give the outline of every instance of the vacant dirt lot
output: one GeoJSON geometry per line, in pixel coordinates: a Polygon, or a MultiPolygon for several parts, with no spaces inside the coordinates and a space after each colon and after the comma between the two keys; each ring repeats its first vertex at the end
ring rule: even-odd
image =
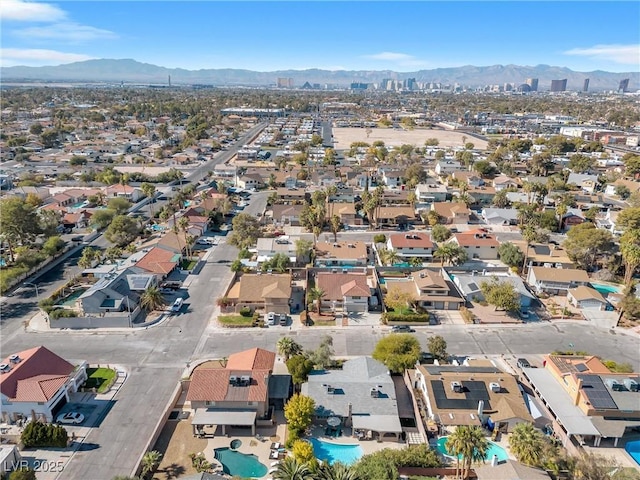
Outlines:
{"type": "Polygon", "coordinates": [[[167,421],[154,448],[164,455],[160,465],[154,476],[154,480],[171,480],[181,476],[195,474],[196,472],[192,465],[188,454],[203,452],[207,448],[208,440],[194,437],[192,433],[192,428],[190,420],[184,420],[180,421],[167,421]]]}
{"type": "Polygon", "coordinates": [[[386,146],[398,146],[404,144],[409,144],[422,147],[426,139],[431,138],[437,138],[439,141],[439,146],[448,147],[460,147],[464,146],[463,137],[466,137],[466,142],[472,142],[476,149],[487,149],[487,142],[476,138],[462,132],[427,129],[401,130],[389,128],[371,128],[368,137],[366,128],[333,128],[334,141],[336,149],[348,149],[353,142],[363,142],[372,143],[379,140],[383,141],[386,146]]]}

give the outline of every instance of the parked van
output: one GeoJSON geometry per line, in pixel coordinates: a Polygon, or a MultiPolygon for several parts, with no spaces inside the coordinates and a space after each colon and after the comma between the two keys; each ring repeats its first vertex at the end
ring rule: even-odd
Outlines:
{"type": "Polygon", "coordinates": [[[180,311],[182,307],[184,299],[180,297],[175,300],[171,307],[171,312],[176,313],[180,311]]]}

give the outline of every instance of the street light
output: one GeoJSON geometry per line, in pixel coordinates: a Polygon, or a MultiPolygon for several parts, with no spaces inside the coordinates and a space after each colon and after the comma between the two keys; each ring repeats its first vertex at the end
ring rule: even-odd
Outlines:
{"type": "Polygon", "coordinates": [[[36,297],[39,298],[39,290],[37,285],[33,283],[29,282],[23,282],[24,285],[29,285],[35,287],[36,293],[36,297]]]}

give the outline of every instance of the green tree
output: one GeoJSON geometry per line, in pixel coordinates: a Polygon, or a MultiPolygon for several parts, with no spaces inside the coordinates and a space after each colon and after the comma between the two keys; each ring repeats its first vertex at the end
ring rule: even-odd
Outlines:
{"type": "Polygon", "coordinates": [[[139,233],[139,226],[135,219],[124,215],[114,217],[114,218],[105,232],[105,238],[110,242],[120,246],[124,246],[134,241],[137,237],[139,233]]]}
{"type": "Polygon", "coordinates": [[[506,243],[501,243],[498,249],[498,254],[501,261],[507,265],[511,267],[520,267],[524,260],[524,254],[520,248],[512,243],[508,242],[504,242],[506,243]]]}
{"type": "Polygon", "coordinates": [[[520,297],[513,284],[507,281],[500,282],[497,277],[493,276],[490,282],[485,281],[480,284],[480,288],[487,302],[495,307],[495,310],[516,311],[520,308],[520,297]]]}
{"type": "Polygon", "coordinates": [[[83,268],[91,268],[96,260],[100,260],[100,254],[98,250],[92,247],[85,247],[82,252],[80,259],[78,261],[78,265],[83,268]]]}
{"type": "Polygon", "coordinates": [[[306,262],[310,260],[313,249],[313,242],[309,240],[299,239],[295,241],[296,259],[300,262],[306,262]]]}
{"type": "Polygon", "coordinates": [[[526,465],[534,467],[538,467],[542,466],[542,456],[545,450],[545,438],[541,431],[537,430],[531,423],[519,423],[514,428],[509,438],[509,444],[511,451],[515,456],[518,461],[526,465]]]}
{"type": "Polygon", "coordinates": [[[280,355],[284,357],[285,363],[293,356],[301,354],[303,350],[301,346],[290,337],[285,336],[279,339],[276,345],[277,351],[280,355]]]}
{"type": "Polygon", "coordinates": [[[447,346],[446,340],[442,336],[436,335],[435,336],[429,337],[427,341],[427,346],[428,350],[433,356],[435,358],[441,361],[445,361],[448,359],[447,346]]]}
{"type": "Polygon", "coordinates": [[[387,292],[384,296],[384,302],[387,307],[395,311],[401,311],[407,308],[416,301],[416,296],[412,293],[395,286],[389,288],[387,292]]]}
{"type": "Polygon", "coordinates": [[[462,264],[466,262],[468,258],[466,251],[460,246],[453,243],[444,243],[438,247],[434,253],[434,258],[440,259],[442,267],[446,263],[453,265],[458,265],[462,264]]]}
{"type": "Polygon", "coordinates": [[[385,247],[383,247],[378,250],[379,257],[382,264],[391,266],[398,262],[400,257],[397,251],[392,249],[388,249],[385,247]]]}
{"type": "Polygon", "coordinates": [[[342,227],[342,223],[340,217],[337,215],[333,215],[330,220],[330,229],[334,236],[334,242],[337,242],[337,235],[339,231],[340,231],[342,227]]]}
{"type": "Polygon", "coordinates": [[[318,315],[320,315],[321,311],[322,298],[326,295],[326,292],[320,288],[316,287],[312,287],[314,288],[309,289],[307,293],[308,298],[311,303],[316,302],[318,315]]]}
{"type": "Polygon", "coordinates": [[[26,467],[21,467],[9,474],[8,480],[36,480],[36,473],[33,469],[26,467]]]}
{"type": "Polygon", "coordinates": [[[233,232],[229,239],[228,243],[239,248],[248,248],[255,244],[257,240],[262,234],[262,230],[257,219],[252,215],[245,213],[240,213],[232,220],[233,232]]]}
{"type": "Polygon", "coordinates": [[[452,232],[446,227],[443,225],[437,224],[432,227],[431,232],[431,236],[433,240],[438,243],[444,242],[452,236],[452,232]]]}
{"type": "Polygon", "coordinates": [[[116,215],[122,215],[126,213],[132,205],[130,201],[124,198],[120,197],[115,197],[108,200],[108,209],[115,211],[116,215]]]}
{"type": "Polygon", "coordinates": [[[325,462],[318,466],[314,473],[317,480],[365,480],[365,478],[360,476],[354,467],[348,466],[339,462],[335,462],[331,465],[325,462]]]}
{"type": "Polygon", "coordinates": [[[140,296],[140,306],[145,310],[149,312],[150,311],[158,310],[165,306],[166,302],[163,296],[158,287],[154,286],[149,286],[140,296]]]}
{"type": "Polygon", "coordinates": [[[288,427],[290,430],[298,433],[304,432],[311,424],[315,410],[315,402],[311,397],[296,393],[295,393],[286,404],[284,408],[284,414],[287,421],[288,427]]]}
{"type": "Polygon", "coordinates": [[[593,171],[597,165],[597,160],[593,157],[581,154],[575,154],[571,156],[567,167],[575,173],[585,173],[593,171]]]}
{"type": "Polygon", "coordinates": [[[55,147],[58,140],[58,131],[54,129],[49,129],[42,132],[40,136],[41,142],[45,148],[51,148],[55,147]]]}
{"type": "Polygon", "coordinates": [[[67,432],[61,425],[51,424],[47,424],[39,422],[29,422],[21,434],[21,441],[26,448],[53,447],[62,448],[66,448],[68,443],[68,436],[67,432]]]}
{"type": "Polygon", "coordinates": [[[111,246],[106,249],[104,256],[105,259],[111,261],[112,263],[121,258],[123,252],[122,248],[121,248],[117,246],[111,246]]]}
{"type": "Polygon", "coordinates": [[[14,249],[18,244],[27,245],[33,241],[36,235],[41,232],[36,209],[17,196],[13,196],[0,200],[0,226],[1,224],[0,236],[7,244],[9,251],[10,261],[14,261],[14,249]]]}
{"type": "Polygon", "coordinates": [[[42,246],[42,250],[46,255],[50,256],[54,256],[59,252],[65,247],[66,243],[60,236],[52,236],[47,239],[42,246]]]}
{"type": "Polygon", "coordinates": [[[306,352],[308,357],[313,363],[315,368],[321,369],[325,369],[333,364],[333,357],[334,353],[333,348],[333,338],[329,335],[323,335],[319,346],[314,350],[306,352]]]}
{"type": "Polygon", "coordinates": [[[306,440],[299,439],[293,442],[291,451],[295,459],[300,463],[309,464],[316,461],[312,444],[306,440]]]}
{"type": "Polygon", "coordinates": [[[243,270],[243,265],[240,259],[236,259],[231,263],[230,268],[230,270],[233,272],[239,272],[243,270]]]}
{"type": "Polygon", "coordinates": [[[58,229],[61,224],[61,220],[62,216],[59,212],[52,210],[44,210],[42,209],[38,211],[38,218],[40,229],[43,235],[48,237],[56,235],[58,233],[58,229]]]}
{"type": "Polygon", "coordinates": [[[355,466],[354,470],[360,479],[391,480],[396,480],[399,478],[398,467],[407,467],[430,468],[439,467],[441,463],[435,451],[430,448],[428,444],[421,444],[419,445],[411,445],[402,449],[392,449],[386,448],[363,456],[355,466]]]}
{"type": "Polygon", "coordinates": [[[596,265],[596,261],[598,257],[613,251],[614,244],[612,234],[606,230],[597,228],[593,223],[585,222],[570,229],[567,234],[567,239],[563,244],[569,258],[585,270],[596,265]]]}
{"type": "Polygon", "coordinates": [[[412,334],[391,334],[381,339],[376,345],[373,352],[372,357],[385,365],[394,373],[403,373],[406,369],[414,367],[420,356],[421,350],[418,340],[412,334]]]}
{"type": "Polygon", "coordinates": [[[277,465],[276,470],[272,475],[275,480],[313,480],[313,475],[308,465],[300,462],[293,457],[287,457],[277,465]]]}
{"type": "Polygon", "coordinates": [[[497,208],[504,208],[509,207],[510,203],[508,199],[508,191],[503,189],[503,190],[498,191],[494,196],[492,200],[492,205],[493,205],[497,208]]]}
{"type": "Polygon", "coordinates": [[[108,227],[113,220],[116,214],[115,210],[105,209],[100,209],[95,211],[91,218],[92,222],[96,224],[100,230],[108,227]]]}
{"type": "Polygon", "coordinates": [[[483,432],[478,426],[459,426],[452,434],[447,437],[446,448],[449,454],[457,458],[462,458],[462,477],[465,479],[469,477],[469,473],[471,466],[474,462],[484,461],[489,445],[488,441],[485,437],[483,432]]]}
{"type": "Polygon", "coordinates": [[[615,187],[615,194],[623,200],[625,200],[630,196],[631,192],[629,188],[627,186],[623,185],[619,185],[615,187]]]}
{"type": "Polygon", "coordinates": [[[625,285],[630,285],[634,274],[640,263],[640,230],[632,229],[628,229],[622,236],[620,239],[620,252],[624,263],[625,269],[624,281],[625,285]]]}
{"type": "Polygon", "coordinates": [[[143,182],[140,186],[141,189],[144,194],[149,200],[150,217],[154,219],[154,210],[153,206],[155,202],[155,198],[156,188],[153,184],[147,182],[143,182]]]}
{"type": "Polygon", "coordinates": [[[293,385],[300,385],[307,381],[309,373],[313,370],[314,364],[311,360],[304,355],[300,354],[297,354],[290,357],[286,362],[287,368],[292,377],[293,385]]]}
{"type": "Polygon", "coordinates": [[[623,210],[619,213],[616,222],[616,226],[619,230],[634,229],[640,230],[640,207],[631,207],[623,210]]]}
{"type": "Polygon", "coordinates": [[[163,456],[160,452],[153,450],[145,453],[142,459],[142,477],[145,477],[149,474],[154,472],[159,466],[163,456]]]}

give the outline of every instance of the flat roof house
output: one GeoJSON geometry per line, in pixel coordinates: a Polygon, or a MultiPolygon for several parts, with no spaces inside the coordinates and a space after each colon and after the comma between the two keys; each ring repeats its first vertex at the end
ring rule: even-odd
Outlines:
{"type": "Polygon", "coordinates": [[[0,368],[1,415],[3,422],[13,423],[20,419],[31,418],[35,420],[43,420],[47,422],[53,422],[57,413],[69,400],[69,394],[77,392],[79,388],[87,379],[86,371],[87,363],[83,362],[76,366],[42,346],[39,346],[13,354],[3,359],[0,368]]]}

